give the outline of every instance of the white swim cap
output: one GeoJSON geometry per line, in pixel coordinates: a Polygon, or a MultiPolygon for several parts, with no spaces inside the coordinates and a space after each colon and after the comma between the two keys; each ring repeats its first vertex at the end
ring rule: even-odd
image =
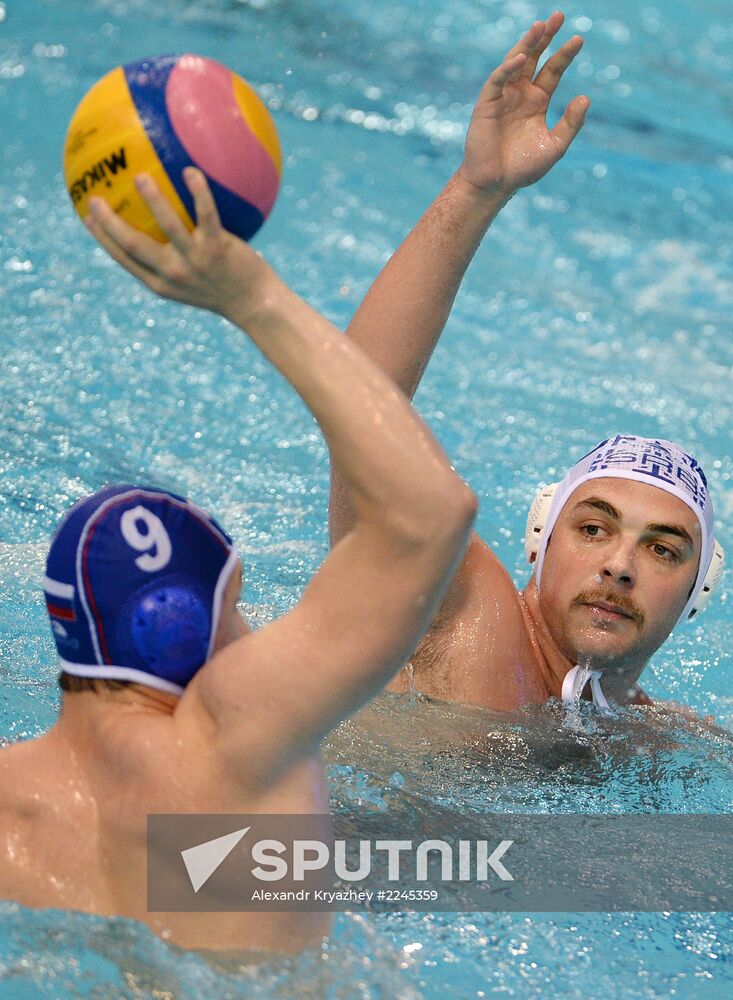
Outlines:
{"type": "Polygon", "coordinates": [[[643,438],[635,435],[619,435],[601,442],[568,471],[555,490],[544,527],[536,562],[536,583],[539,590],[544,559],[550,536],[560,513],[576,489],[586,482],[598,478],[622,478],[648,484],[672,494],[686,504],[697,516],[701,530],[701,554],[694,586],[679,621],[687,619],[705,582],[715,549],[713,505],[709,497],[706,478],[697,461],[677,444],[664,440],[643,438]]]}

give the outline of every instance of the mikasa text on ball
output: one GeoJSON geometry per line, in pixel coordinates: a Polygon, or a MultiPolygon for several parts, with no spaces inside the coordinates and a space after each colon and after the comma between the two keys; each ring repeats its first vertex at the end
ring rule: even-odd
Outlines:
{"type": "Polygon", "coordinates": [[[150,173],[189,229],[194,227],[193,201],[181,174],[186,166],[196,166],[206,174],[224,227],[246,241],[256,233],[273,207],[279,186],[282,162],[277,132],[268,110],[253,89],[240,77],[215,60],[193,55],[178,55],[146,59],[114,69],[93,86],[80,103],[70,123],[64,148],[64,172],[67,189],[80,216],[86,218],[90,197],[101,196],[130,224],[163,242],[165,238],[133,183],[137,173],[150,173]]]}

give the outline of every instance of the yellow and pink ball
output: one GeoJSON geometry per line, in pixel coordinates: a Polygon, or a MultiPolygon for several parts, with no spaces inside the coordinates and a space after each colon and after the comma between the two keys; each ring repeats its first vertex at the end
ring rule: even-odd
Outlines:
{"type": "Polygon", "coordinates": [[[165,239],[134,184],[135,175],[142,172],[152,175],[189,229],[194,227],[193,201],[181,174],[187,166],[197,166],[207,175],[224,227],[246,241],[254,235],[270,213],[277,196],[283,163],[276,129],[269,112],[254,90],[239,76],[217,61],[194,55],[176,55],[141,60],[114,69],[90,89],[77,108],[68,129],[64,152],[64,172],[68,191],[79,214],[85,219],[90,197],[101,196],[132,225],[161,241],[165,239]]]}

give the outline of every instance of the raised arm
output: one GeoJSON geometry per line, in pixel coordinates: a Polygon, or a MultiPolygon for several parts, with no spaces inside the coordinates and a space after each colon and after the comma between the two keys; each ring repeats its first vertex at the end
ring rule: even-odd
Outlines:
{"type": "Polygon", "coordinates": [[[252,249],[222,229],[204,176],[192,169],[186,176],[196,206],[197,228],[190,235],[148,177],[139,179],[140,189],[171,242],[164,246],[131,229],[102,202],[93,202],[90,229],[115,259],[159,294],[220,313],[241,328],[291,383],[315,415],[341,470],[355,513],[354,527],[329,554],[295,609],[267,627],[232,643],[201,669],[183,695],[176,713],[211,729],[211,737],[249,772],[259,774],[263,781],[316,748],[321,737],[379,690],[409,656],[427,625],[465,547],[475,512],[475,498],[450,468],[449,462],[401,392],[360,350],[290,290],[252,249]]]}
{"type": "MultiPolygon", "coordinates": [[[[412,398],[446,322],[465,271],[494,217],[518,189],[536,182],[563,156],[583,123],[589,100],[581,95],[572,100],[554,129],[548,130],[545,119],[549,101],[561,77],[582,46],[582,37],[572,36],[536,73],[538,61],[563,23],[563,15],[555,11],[546,22],[537,21],[489,77],[478,98],[467,135],[462,165],[383,269],[351,321],[347,334],[412,398]]],[[[332,455],[332,481],[330,524],[332,541],[337,541],[353,522],[353,510],[343,486],[339,462],[332,455]]]]}

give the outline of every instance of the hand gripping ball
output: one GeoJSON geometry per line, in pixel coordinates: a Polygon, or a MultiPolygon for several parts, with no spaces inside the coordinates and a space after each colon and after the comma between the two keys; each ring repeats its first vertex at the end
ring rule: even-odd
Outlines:
{"type": "Polygon", "coordinates": [[[114,69],[93,86],[76,109],[67,132],[64,153],[64,171],[67,188],[80,217],[86,217],[91,196],[102,196],[127,222],[162,242],[166,239],[134,185],[135,174],[149,172],[190,231],[194,226],[193,201],[181,175],[186,166],[196,166],[206,174],[225,229],[248,241],[262,225],[275,203],[281,172],[281,154],[277,133],[270,114],[256,93],[243,79],[215,60],[189,54],[146,59],[114,69]]]}

